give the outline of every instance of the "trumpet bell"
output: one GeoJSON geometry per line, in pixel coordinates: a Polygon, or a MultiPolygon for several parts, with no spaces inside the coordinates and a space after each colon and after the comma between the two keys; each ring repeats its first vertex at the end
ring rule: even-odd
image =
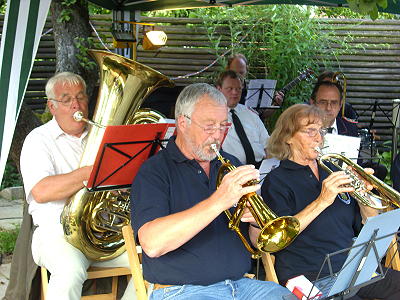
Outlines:
{"type": "Polygon", "coordinates": [[[299,232],[300,228],[300,224],[297,218],[290,216],[282,216],[284,217],[279,217],[268,222],[261,231],[257,240],[257,247],[260,251],[265,252],[276,252],[285,248],[295,239],[299,232]]]}
{"type": "MultiPolygon", "coordinates": [[[[229,220],[228,228],[236,232],[246,248],[250,252],[254,258],[260,257],[261,252],[275,252],[283,249],[289,245],[296,237],[300,231],[300,223],[295,217],[287,216],[278,217],[265,203],[261,196],[253,192],[242,196],[237,205],[235,211],[231,214],[229,210],[224,210],[229,220]],[[240,220],[247,206],[261,230],[257,240],[257,249],[253,248],[242,234],[239,227],[240,220]]],[[[216,152],[218,160],[223,164],[218,170],[217,181],[217,189],[221,183],[224,176],[228,173],[237,168],[228,161],[222,157],[215,145],[211,145],[212,150],[216,152]]],[[[248,181],[245,186],[257,184],[255,181],[248,181]]]]}

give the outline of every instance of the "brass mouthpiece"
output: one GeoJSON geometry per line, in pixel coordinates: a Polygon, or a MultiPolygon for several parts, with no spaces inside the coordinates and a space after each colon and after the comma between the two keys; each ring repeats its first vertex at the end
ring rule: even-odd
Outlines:
{"type": "Polygon", "coordinates": [[[73,119],[78,122],[80,122],[84,120],[83,113],[80,111],[76,111],[73,115],[73,119]]]}
{"type": "Polygon", "coordinates": [[[92,121],[84,117],[83,112],[81,111],[76,111],[72,116],[75,121],[79,122],[83,121],[93,126],[95,126],[101,128],[106,128],[106,126],[104,126],[98,123],[92,121]]]}

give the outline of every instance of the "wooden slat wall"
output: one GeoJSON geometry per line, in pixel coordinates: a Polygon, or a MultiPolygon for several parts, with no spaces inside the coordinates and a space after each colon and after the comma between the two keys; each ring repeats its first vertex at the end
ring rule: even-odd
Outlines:
{"type": "Polygon", "coordinates": [[[350,42],[351,47],[346,54],[339,56],[337,61],[333,60],[332,64],[335,69],[343,72],[347,79],[347,101],[350,102],[360,115],[359,122],[364,126],[370,126],[372,110],[376,101],[377,107],[376,114],[373,126],[381,137],[382,141],[391,140],[392,134],[392,128],[391,124],[393,103],[393,99],[400,98],[400,20],[379,20],[373,21],[363,20],[329,19],[331,20],[322,20],[335,28],[334,33],[337,36],[344,36],[350,33],[353,38],[350,42]]]}
{"type": "MultiPolygon", "coordinates": [[[[321,19],[322,23],[335,28],[332,33],[340,37],[351,33],[353,38],[350,44],[352,48],[336,60],[332,59],[332,65],[334,69],[344,72],[347,78],[347,101],[353,104],[359,114],[362,125],[369,125],[372,109],[376,100],[378,105],[374,126],[383,140],[390,140],[392,132],[387,116],[391,117],[392,100],[400,97],[400,20],[383,20],[371,21],[339,19],[321,19]]],[[[168,36],[167,46],[155,51],[143,51],[139,45],[138,54],[138,61],[147,65],[173,78],[191,73],[197,72],[212,63],[216,58],[215,52],[207,36],[207,32],[201,19],[151,18],[145,17],[140,21],[156,23],[156,27],[165,31],[168,36]]],[[[25,98],[27,103],[33,108],[40,110],[44,108],[44,86],[47,79],[55,72],[55,53],[53,35],[50,33],[42,37],[25,98]]],[[[112,50],[112,37],[110,32],[111,22],[110,16],[93,16],[92,21],[105,44],[112,50]]],[[[214,74],[222,69],[219,61],[200,75],[175,80],[177,85],[186,85],[192,82],[211,82],[214,74]]],[[[229,47],[229,40],[225,30],[222,26],[219,30],[222,36],[220,45],[229,47]]],[[[51,24],[47,21],[45,31],[51,29],[51,24]]],[[[4,16],[0,16],[0,25],[2,26],[4,16]]],[[[333,49],[339,45],[332,45],[333,49]]],[[[320,56],[327,55],[321,52],[320,56]]]]}

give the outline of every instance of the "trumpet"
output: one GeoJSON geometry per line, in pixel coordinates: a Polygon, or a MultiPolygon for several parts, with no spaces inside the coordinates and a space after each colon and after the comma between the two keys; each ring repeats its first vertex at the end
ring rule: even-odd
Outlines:
{"type": "MultiPolygon", "coordinates": [[[[261,196],[254,192],[241,196],[235,210],[232,214],[228,209],[224,211],[229,220],[228,227],[237,233],[247,250],[251,253],[253,258],[259,258],[262,252],[275,252],[283,249],[289,245],[296,237],[300,230],[300,223],[295,217],[289,216],[285,216],[279,217],[266,205],[261,196]],[[240,220],[247,205],[249,203],[249,209],[261,231],[257,239],[257,249],[254,249],[248,242],[241,232],[239,226],[240,220]]],[[[223,164],[219,169],[217,177],[217,188],[219,187],[224,175],[237,168],[229,162],[230,161],[222,157],[218,150],[216,144],[212,144],[211,148],[217,155],[218,160],[223,164]]],[[[257,184],[257,181],[251,180],[244,185],[247,186],[257,184]]]]}
{"type": "MultiPolygon", "coordinates": [[[[314,149],[319,153],[318,164],[330,174],[334,172],[327,164],[327,163],[335,167],[340,171],[344,171],[353,180],[349,185],[354,188],[354,191],[349,194],[363,205],[380,210],[385,209],[393,205],[399,207],[400,207],[400,193],[376,177],[365,172],[363,168],[346,157],[340,154],[333,153],[327,154],[322,154],[321,149],[317,147],[314,149]],[[371,185],[372,185],[374,190],[371,191],[367,189],[366,182],[371,185]]],[[[347,198],[346,196],[340,196],[347,198]]]]}

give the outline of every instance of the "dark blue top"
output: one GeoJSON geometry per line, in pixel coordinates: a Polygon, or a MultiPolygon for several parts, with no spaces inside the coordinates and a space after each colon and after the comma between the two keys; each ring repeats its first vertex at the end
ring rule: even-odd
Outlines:
{"type": "MultiPolygon", "coordinates": [[[[160,151],[144,163],[140,169],[133,183],[131,193],[132,224],[136,234],[141,226],[152,220],[188,209],[209,197],[216,189],[216,177],[221,163],[216,159],[211,161],[209,179],[199,164],[194,160],[187,159],[178,148],[175,143],[175,138],[171,137],[166,149],[160,151]]],[[[153,283],[180,285],[186,284],[209,285],[227,279],[237,280],[251,270],[251,257],[235,232],[228,229],[228,220],[225,214],[221,213],[218,217],[189,241],[177,249],[156,258],[150,258],[143,252],[143,273],[146,280],[153,283]]],[[[221,150],[222,155],[227,158],[235,165],[240,165],[237,159],[221,150]]],[[[248,223],[241,223],[242,232],[248,239],[248,223]]]]}
{"type": "Polygon", "coordinates": [[[391,167],[391,178],[393,182],[393,188],[397,190],[398,191],[400,191],[400,155],[398,154],[396,155],[391,167]]]}
{"type": "Polygon", "coordinates": [[[357,137],[359,136],[358,132],[358,128],[356,124],[354,123],[352,123],[344,119],[340,116],[339,115],[336,119],[337,128],[338,130],[338,134],[343,135],[357,137]]]}
{"type": "MultiPolygon", "coordinates": [[[[303,274],[311,280],[319,271],[326,254],[334,252],[351,246],[353,237],[361,230],[361,218],[357,202],[352,198],[348,205],[337,197],[332,205],[326,209],[308,226],[298,236],[287,248],[276,253],[275,269],[280,282],[285,282],[292,277],[303,274]]],[[[289,215],[293,216],[301,211],[318,197],[321,191],[323,180],[328,176],[327,172],[319,167],[320,180],[318,180],[308,166],[303,166],[289,160],[283,160],[278,168],[271,171],[267,176],[262,186],[262,196],[267,205],[279,216],[289,215]]],[[[332,258],[333,268],[335,272],[339,270],[346,258],[347,254],[343,253],[332,258]]],[[[328,271],[322,275],[329,275],[328,271]]]]}

